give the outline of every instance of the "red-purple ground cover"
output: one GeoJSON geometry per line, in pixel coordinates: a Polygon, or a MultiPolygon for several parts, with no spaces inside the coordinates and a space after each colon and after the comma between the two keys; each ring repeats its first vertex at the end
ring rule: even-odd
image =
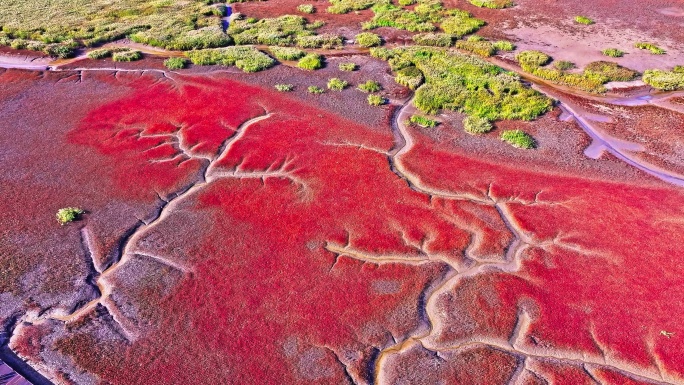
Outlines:
{"type": "MultiPolygon", "coordinates": [[[[507,165],[461,154],[454,143],[441,143],[410,127],[402,133],[410,147],[396,153],[401,144],[388,127],[370,127],[263,89],[220,78],[176,76],[174,81],[150,76],[116,78],[103,74],[88,81],[121,94],[89,107],[63,131],[44,133],[57,136],[64,156],[50,162],[101,170],[90,177],[106,187],[96,199],[79,194],[78,188],[69,187],[70,201],[90,211],[84,220],[62,227],[46,222],[44,229],[72,234],[62,242],[80,242],[77,233],[85,231],[97,248],[90,250],[99,284],[106,288],[99,305],[66,323],[48,318],[59,306],[22,324],[15,348],[71,380],[84,372],[97,381],[120,384],[141,383],[359,383],[560,384],[681,382],[684,378],[683,327],[677,316],[683,312],[682,272],[676,241],[684,226],[681,190],[655,181],[611,182],[555,170],[539,159],[539,167],[528,168],[512,159],[507,165]],[[91,199],[150,206],[140,220],[107,232],[91,199]],[[43,352],[35,352],[36,339],[41,341],[43,352]],[[60,360],[44,352],[58,351],[60,360]]],[[[33,156],[38,149],[15,142],[11,150],[33,156]]],[[[41,201],[25,195],[21,202],[36,210],[41,201]]],[[[20,180],[8,180],[13,191],[24,191],[20,180]]],[[[71,307],[78,314],[86,300],[71,307]]]]}

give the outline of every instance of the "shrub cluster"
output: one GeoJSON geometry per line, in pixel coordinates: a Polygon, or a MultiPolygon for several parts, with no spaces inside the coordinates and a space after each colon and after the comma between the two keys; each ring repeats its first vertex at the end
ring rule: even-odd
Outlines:
{"type": "Polygon", "coordinates": [[[591,19],[587,17],[583,16],[575,16],[574,21],[580,24],[587,25],[595,24],[593,23],[595,22],[591,19]]]}
{"type": "Polygon", "coordinates": [[[413,41],[418,45],[429,46],[448,47],[453,44],[453,39],[452,35],[445,33],[439,33],[429,32],[427,33],[421,33],[417,34],[412,37],[413,41]]]}
{"type": "Polygon", "coordinates": [[[299,38],[313,35],[317,25],[308,24],[305,18],[295,15],[285,15],[275,18],[267,18],[258,20],[250,18],[244,19],[239,18],[235,20],[231,21],[228,32],[233,39],[236,45],[250,45],[261,44],[279,46],[289,46],[294,45],[299,38]]]}
{"type": "Polygon", "coordinates": [[[667,52],[663,49],[651,43],[643,42],[637,42],[636,44],[635,42],[635,47],[639,49],[643,49],[648,50],[653,54],[661,55],[666,53],[667,52]]]}
{"type": "Polygon", "coordinates": [[[358,89],[362,91],[367,93],[371,93],[379,91],[383,88],[381,86],[378,82],[371,80],[369,80],[364,83],[359,84],[358,89]]]}
{"type": "Polygon", "coordinates": [[[461,40],[457,41],[455,47],[466,51],[471,52],[480,56],[487,57],[494,55],[497,51],[493,43],[479,38],[470,38],[466,40],[461,40]]]}
{"type": "Polygon", "coordinates": [[[603,55],[616,58],[621,57],[624,55],[624,52],[618,49],[614,48],[607,48],[609,49],[605,49],[602,51],[603,55]]]}
{"type": "Polygon", "coordinates": [[[169,58],[164,61],[164,65],[169,69],[174,70],[182,69],[186,67],[187,65],[187,59],[178,57],[172,57],[170,58],[169,58]]]}
{"type": "Polygon", "coordinates": [[[564,61],[560,60],[562,61],[555,61],[553,62],[553,66],[557,69],[561,71],[564,71],[569,70],[575,68],[575,64],[572,62],[568,61],[564,61]]]}
{"type": "Polygon", "coordinates": [[[139,60],[143,58],[142,52],[135,50],[120,50],[122,51],[112,52],[112,60],[119,62],[130,62],[139,60]]]}
{"type": "Polygon", "coordinates": [[[280,92],[289,92],[293,90],[294,89],[294,85],[290,84],[276,84],[275,87],[276,90],[280,92]]]}
{"type": "Polygon", "coordinates": [[[338,67],[341,71],[351,72],[356,70],[358,69],[358,65],[354,63],[350,62],[346,62],[344,63],[340,63],[338,67]]]}
{"type": "Polygon", "coordinates": [[[412,90],[416,89],[423,83],[424,79],[423,74],[416,66],[412,65],[401,69],[397,71],[395,78],[396,82],[401,85],[407,87],[412,90]]]}
{"type": "Polygon", "coordinates": [[[463,11],[455,11],[452,16],[443,20],[440,26],[443,31],[459,38],[465,35],[475,32],[485,25],[484,21],[473,17],[470,13],[463,11]]]}
{"type": "Polygon", "coordinates": [[[372,7],[374,14],[373,19],[362,24],[362,28],[366,30],[382,27],[391,27],[412,32],[431,32],[437,29],[435,24],[440,23],[444,32],[458,36],[475,31],[479,26],[484,25],[483,21],[473,18],[469,13],[454,9],[448,10],[443,7],[440,1],[436,0],[423,0],[418,2],[413,10],[406,9],[387,3],[379,3],[372,7]],[[466,30],[471,32],[460,33],[466,30]],[[444,29],[446,25],[450,30],[444,29]]]}
{"type": "Polygon", "coordinates": [[[536,143],[534,139],[528,134],[520,130],[506,130],[501,133],[501,140],[506,142],[517,148],[526,149],[532,149],[536,147],[536,143]]]}
{"type": "Polygon", "coordinates": [[[378,106],[383,105],[387,103],[387,99],[380,95],[375,94],[372,94],[368,95],[367,100],[368,104],[372,106],[378,106]]]}
{"type": "Polygon", "coordinates": [[[435,120],[419,115],[412,115],[409,120],[410,123],[417,125],[424,128],[433,128],[435,127],[440,123],[435,120]]]}
{"type": "Polygon", "coordinates": [[[503,40],[499,41],[493,42],[494,48],[499,51],[511,51],[515,50],[516,47],[512,42],[508,41],[503,40]]]}
{"type": "Polygon", "coordinates": [[[657,89],[668,91],[684,89],[684,69],[682,66],[678,66],[671,71],[657,70],[657,69],[645,71],[642,78],[644,82],[657,89]]]}
{"type": "Polygon", "coordinates": [[[187,54],[192,63],[196,65],[214,65],[235,66],[245,72],[255,72],[270,68],[276,63],[274,59],[253,47],[225,47],[224,48],[189,51],[187,54]]]}
{"type": "Polygon", "coordinates": [[[487,133],[493,129],[492,124],[489,119],[483,117],[473,116],[467,116],[463,121],[464,130],[468,133],[474,135],[487,133]]]}
{"type": "Polygon", "coordinates": [[[344,14],[353,11],[357,11],[367,9],[378,3],[388,3],[388,0],[330,0],[330,5],[327,9],[327,13],[338,14],[344,14]]]}
{"type": "Polygon", "coordinates": [[[542,52],[533,50],[529,50],[527,51],[522,51],[516,55],[516,59],[523,69],[528,72],[532,72],[538,67],[540,67],[548,63],[552,58],[542,52]]]}
{"type": "Polygon", "coordinates": [[[282,61],[290,61],[299,60],[307,54],[303,50],[296,48],[290,47],[286,47],[270,46],[268,49],[275,58],[282,61]]]}
{"type": "Polygon", "coordinates": [[[69,223],[79,218],[79,217],[86,212],[80,208],[72,207],[65,208],[59,209],[56,215],[57,221],[62,225],[69,223]]]}
{"type": "Polygon", "coordinates": [[[483,7],[493,9],[501,9],[510,7],[514,6],[513,1],[509,0],[469,0],[470,3],[474,5],[479,7],[483,7]]]}
{"type": "Polygon", "coordinates": [[[323,56],[315,53],[310,53],[300,59],[297,65],[299,68],[307,70],[315,70],[319,69],[323,67],[323,56]]]}
{"type": "Polygon", "coordinates": [[[364,32],[356,35],[355,40],[359,46],[368,48],[373,47],[379,46],[382,44],[382,40],[380,36],[376,34],[368,32],[364,32]]]}
{"type": "Polygon", "coordinates": [[[315,7],[311,4],[302,4],[297,7],[297,10],[304,13],[311,14],[315,12],[315,7]]]}
{"type": "Polygon", "coordinates": [[[307,35],[298,36],[296,40],[297,47],[310,49],[319,48],[329,49],[336,48],[341,48],[343,45],[343,40],[341,36],[330,34],[323,34],[319,35],[307,35]]]}
{"type": "Polygon", "coordinates": [[[327,88],[331,90],[337,91],[341,91],[345,89],[349,84],[347,81],[337,78],[330,78],[327,84],[327,88]]]}
{"type": "Polygon", "coordinates": [[[321,94],[325,92],[325,90],[317,86],[309,86],[308,89],[307,89],[309,93],[314,94],[321,94]]]}

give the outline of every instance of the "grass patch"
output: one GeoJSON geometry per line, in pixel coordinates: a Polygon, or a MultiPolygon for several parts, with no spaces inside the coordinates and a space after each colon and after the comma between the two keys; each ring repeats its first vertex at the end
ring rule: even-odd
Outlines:
{"type": "Polygon", "coordinates": [[[551,57],[542,52],[533,50],[529,50],[527,51],[522,51],[516,55],[516,59],[523,69],[528,72],[533,72],[533,70],[548,63],[551,59],[551,57]]]}
{"type": "Polygon", "coordinates": [[[575,16],[574,21],[580,24],[587,25],[595,24],[593,23],[595,22],[591,19],[587,17],[583,16],[575,16]]]}
{"type": "Polygon", "coordinates": [[[276,90],[280,92],[289,92],[294,90],[294,85],[290,84],[276,84],[275,87],[276,90]]]}
{"type": "Polygon", "coordinates": [[[327,84],[327,88],[331,90],[337,91],[341,91],[345,89],[349,84],[347,81],[337,78],[330,78],[327,84]]]}
{"type": "Polygon", "coordinates": [[[614,48],[610,48],[602,50],[602,54],[609,57],[619,58],[624,56],[624,52],[618,49],[614,48]]]}
{"type": "Polygon", "coordinates": [[[323,67],[323,56],[315,53],[310,53],[305,56],[299,60],[297,66],[302,69],[309,70],[315,70],[319,69],[323,67]]]}
{"type": "Polygon", "coordinates": [[[417,45],[429,46],[444,47],[450,47],[453,43],[453,36],[449,34],[445,33],[439,33],[429,32],[427,33],[420,33],[413,36],[412,39],[417,45]]]}
{"type": "Polygon", "coordinates": [[[346,62],[344,63],[340,63],[338,67],[341,71],[350,72],[352,72],[358,69],[358,65],[354,63],[350,62],[346,62]]]}
{"type": "Polygon", "coordinates": [[[139,60],[143,58],[142,52],[135,50],[121,50],[123,51],[114,52],[112,55],[112,60],[118,62],[130,62],[139,60]]]}
{"type": "Polygon", "coordinates": [[[339,14],[343,14],[348,13],[352,11],[358,11],[367,9],[379,3],[388,4],[390,0],[330,0],[330,5],[327,9],[327,13],[339,14]]]}
{"type": "MultiPolygon", "coordinates": [[[[226,7],[209,5],[207,1],[190,0],[182,2],[159,0],[120,0],[113,2],[109,0],[71,0],[67,1],[33,0],[4,2],[0,9],[0,23],[5,37],[9,40],[23,39],[53,45],[52,51],[62,56],[68,48],[90,47],[127,37],[135,41],[169,49],[196,49],[223,46],[230,44],[230,37],[223,32],[221,21],[226,7]]],[[[37,44],[31,44],[26,47],[32,49],[38,48],[37,44]]]]}
{"type": "Polygon", "coordinates": [[[376,34],[368,32],[364,32],[356,35],[355,40],[359,46],[368,48],[373,47],[379,46],[382,44],[382,40],[380,36],[376,34]]]}
{"type": "Polygon", "coordinates": [[[572,62],[568,61],[564,61],[560,60],[562,61],[555,61],[553,62],[553,66],[557,69],[561,71],[564,71],[569,70],[575,68],[575,64],[572,62]]]}
{"type": "Polygon", "coordinates": [[[661,55],[666,53],[667,52],[663,49],[654,44],[645,42],[637,42],[636,44],[635,42],[635,47],[639,49],[649,50],[652,54],[661,55]]]}
{"type": "Polygon", "coordinates": [[[284,15],[276,18],[267,18],[258,20],[251,18],[236,18],[231,21],[228,32],[236,45],[251,45],[262,44],[276,46],[290,46],[295,44],[298,38],[302,37],[315,35],[314,31],[316,26],[308,23],[304,17],[296,15],[284,15]]]}
{"type": "Polygon", "coordinates": [[[436,127],[439,123],[438,121],[419,115],[412,115],[409,120],[410,123],[417,125],[424,128],[432,128],[436,127]]]}
{"type": "Polygon", "coordinates": [[[481,7],[493,9],[500,9],[507,8],[511,7],[515,5],[512,0],[469,0],[470,3],[476,6],[481,7]]]}
{"type": "Polygon", "coordinates": [[[500,137],[503,141],[508,143],[514,147],[524,149],[532,149],[536,147],[536,143],[534,139],[528,134],[520,130],[507,130],[502,132],[500,137]]]}
{"type": "Polygon", "coordinates": [[[379,106],[383,105],[387,103],[387,99],[380,95],[375,94],[372,94],[368,95],[367,100],[368,104],[372,106],[379,106]]]}
{"type": "Polygon", "coordinates": [[[484,21],[473,17],[470,13],[463,11],[455,11],[452,16],[443,20],[440,26],[443,31],[459,38],[467,34],[474,33],[486,24],[484,21]]]}
{"type": "Polygon", "coordinates": [[[414,65],[410,65],[397,71],[395,78],[395,82],[412,90],[416,90],[424,81],[424,76],[422,72],[414,65]]]}
{"type": "Polygon", "coordinates": [[[292,61],[300,59],[306,55],[305,51],[297,48],[291,47],[284,47],[272,46],[268,48],[271,53],[277,59],[283,61],[292,61]]]}
{"type": "Polygon", "coordinates": [[[112,56],[114,53],[129,50],[128,48],[101,48],[103,49],[98,49],[88,52],[87,56],[88,58],[97,60],[98,59],[104,59],[112,56]]]}
{"type": "Polygon", "coordinates": [[[474,135],[483,134],[489,132],[493,129],[493,126],[489,119],[483,117],[473,116],[467,116],[463,121],[464,130],[468,133],[474,135]]]}
{"type": "Polygon", "coordinates": [[[320,48],[329,49],[338,48],[342,48],[343,44],[343,40],[341,36],[330,34],[322,34],[320,35],[298,36],[296,40],[296,45],[301,48],[306,48],[311,49],[320,48]]]}
{"type": "Polygon", "coordinates": [[[516,47],[513,43],[509,41],[502,40],[500,41],[493,42],[493,44],[494,48],[498,51],[511,51],[515,50],[516,47]]]}
{"type": "Polygon", "coordinates": [[[302,4],[297,7],[297,10],[303,13],[309,14],[313,14],[315,12],[315,8],[313,5],[309,4],[302,4]]]}
{"type": "Polygon", "coordinates": [[[223,48],[191,51],[186,54],[194,65],[214,65],[235,66],[245,72],[257,72],[272,67],[276,63],[274,59],[253,47],[227,47],[223,48]]]}
{"type": "Polygon", "coordinates": [[[321,94],[325,92],[325,90],[317,86],[309,86],[308,89],[307,89],[309,93],[314,94],[321,94]]]}
{"type": "Polygon", "coordinates": [[[176,70],[183,69],[186,67],[188,62],[187,59],[178,57],[172,57],[172,58],[165,59],[164,64],[168,69],[172,70],[176,70]]]}
{"type": "Polygon", "coordinates": [[[364,83],[361,84],[356,88],[364,92],[369,93],[377,92],[381,90],[382,89],[381,84],[377,82],[372,80],[369,80],[364,83]]]}
{"type": "Polygon", "coordinates": [[[514,119],[531,120],[550,110],[552,106],[552,101],[539,93],[522,85],[518,77],[479,58],[437,48],[418,47],[394,48],[392,60],[402,60],[408,62],[409,66],[397,71],[396,82],[416,89],[414,103],[419,110],[427,114],[434,114],[443,109],[457,111],[473,116],[485,118],[491,121],[502,119],[514,119]]]}
{"type": "Polygon", "coordinates": [[[457,41],[455,47],[459,49],[463,50],[485,57],[489,57],[497,53],[497,51],[493,43],[480,38],[472,37],[466,40],[461,40],[457,41]]]}
{"type": "Polygon", "coordinates": [[[657,69],[645,71],[642,78],[644,82],[657,89],[668,91],[684,89],[684,67],[678,66],[671,71],[657,70],[657,69]]]}
{"type": "Polygon", "coordinates": [[[79,208],[73,207],[63,208],[59,209],[56,215],[57,221],[62,225],[64,225],[80,218],[81,215],[85,213],[85,211],[79,208]]]}
{"type": "Polygon", "coordinates": [[[599,61],[588,64],[582,73],[568,73],[561,69],[541,67],[533,67],[529,68],[529,72],[543,79],[559,84],[577,88],[584,91],[596,93],[606,92],[603,84],[614,81],[627,81],[635,79],[639,74],[635,71],[631,70],[621,66],[613,62],[599,61]]]}

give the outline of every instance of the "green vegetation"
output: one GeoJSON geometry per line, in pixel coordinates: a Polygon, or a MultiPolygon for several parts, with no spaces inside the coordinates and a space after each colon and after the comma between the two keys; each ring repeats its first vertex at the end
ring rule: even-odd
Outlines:
{"type": "Polygon", "coordinates": [[[383,97],[380,95],[375,94],[372,94],[368,95],[367,100],[368,104],[372,106],[378,106],[383,105],[387,103],[387,99],[383,97]]]}
{"type": "Polygon", "coordinates": [[[282,61],[292,61],[300,59],[306,55],[305,51],[297,48],[290,47],[286,47],[270,46],[268,49],[275,58],[282,61]]]}
{"type": "Polygon", "coordinates": [[[435,127],[440,123],[435,120],[419,115],[412,115],[409,120],[410,123],[415,124],[421,127],[426,128],[433,128],[435,127]]]}
{"type": "Polygon", "coordinates": [[[299,68],[307,70],[315,70],[319,69],[323,67],[323,56],[314,53],[310,53],[300,59],[297,65],[299,68]]]}
{"type": "Polygon", "coordinates": [[[276,90],[280,92],[289,92],[293,90],[294,90],[294,85],[290,84],[276,84],[275,87],[276,90]]]}
{"type": "Polygon", "coordinates": [[[515,50],[516,47],[513,43],[509,41],[502,40],[500,41],[493,42],[493,44],[494,48],[498,51],[511,51],[515,50]]]}
{"type": "Polygon", "coordinates": [[[50,55],[68,57],[73,55],[73,49],[79,47],[92,47],[129,36],[134,41],[170,49],[183,50],[218,47],[230,44],[230,37],[223,32],[220,21],[225,12],[225,5],[211,5],[207,0],[190,0],[182,2],[176,2],[165,0],[121,0],[114,2],[107,0],[71,0],[65,2],[42,0],[4,2],[0,9],[1,40],[5,39],[9,41],[24,40],[28,43],[17,43],[29,49],[50,51],[50,55]]]}
{"type": "Polygon", "coordinates": [[[100,48],[102,49],[98,49],[88,52],[87,57],[91,59],[102,59],[110,57],[115,53],[118,52],[130,50],[127,48],[100,48]]]}
{"type": "Polygon", "coordinates": [[[497,51],[493,43],[485,40],[478,36],[472,36],[466,40],[461,40],[457,41],[455,47],[484,57],[488,57],[494,55],[497,51]]]}
{"type": "Polygon", "coordinates": [[[587,17],[583,16],[575,16],[574,21],[580,24],[587,25],[595,24],[593,23],[595,22],[591,19],[587,17]]]}
{"type": "Polygon", "coordinates": [[[501,140],[506,142],[517,148],[526,149],[532,149],[536,147],[536,143],[534,139],[528,134],[520,130],[506,130],[501,133],[501,140]]]}
{"type": "Polygon", "coordinates": [[[482,134],[489,132],[493,129],[493,126],[489,119],[483,117],[473,116],[467,116],[463,121],[464,130],[468,133],[473,135],[482,134]]]}
{"type": "Polygon", "coordinates": [[[572,62],[568,61],[564,61],[560,60],[562,61],[555,61],[553,62],[553,66],[557,69],[561,71],[564,71],[569,70],[575,68],[575,64],[572,62]]]}
{"type": "Polygon", "coordinates": [[[676,66],[672,71],[656,70],[646,70],[644,73],[642,78],[644,82],[657,89],[667,91],[684,89],[684,66],[676,66]]]}
{"type": "Polygon", "coordinates": [[[358,65],[354,63],[348,62],[344,62],[346,63],[340,63],[338,67],[341,71],[351,72],[356,70],[358,69],[358,65]]]}
{"type": "Polygon", "coordinates": [[[403,61],[409,65],[397,71],[395,80],[400,84],[416,89],[414,104],[421,111],[428,114],[433,114],[443,109],[458,111],[473,116],[485,118],[491,121],[502,119],[514,119],[531,120],[551,109],[552,101],[532,89],[523,86],[518,77],[479,58],[438,48],[414,47],[392,49],[390,61],[403,61]]]}
{"type": "Polygon", "coordinates": [[[609,49],[605,49],[602,51],[603,55],[616,58],[624,56],[624,52],[618,49],[614,48],[607,48],[609,49]]]}
{"type": "Polygon", "coordinates": [[[137,50],[123,50],[112,53],[112,60],[119,62],[130,62],[139,60],[143,58],[143,56],[141,52],[137,50]]]}
{"type": "Polygon", "coordinates": [[[545,57],[551,59],[545,54],[535,55],[529,57],[535,57],[539,60],[531,60],[524,65],[523,69],[543,79],[551,81],[555,83],[572,87],[585,91],[599,93],[605,91],[604,83],[615,81],[627,81],[635,79],[639,73],[623,67],[613,62],[601,61],[590,63],[586,67],[582,73],[567,73],[564,69],[559,67],[567,67],[567,64],[554,64],[555,68],[542,67],[535,64],[547,62],[549,60],[541,60],[545,57]]]}
{"type": "Polygon", "coordinates": [[[501,9],[510,7],[514,6],[513,1],[509,0],[469,0],[470,3],[476,6],[480,7],[484,7],[494,9],[501,9]]]}
{"type": "Polygon", "coordinates": [[[337,91],[341,91],[345,89],[349,84],[347,81],[337,78],[330,78],[327,84],[327,88],[331,90],[337,91]]]}
{"type": "Polygon", "coordinates": [[[191,51],[186,54],[194,65],[214,65],[235,66],[245,72],[257,72],[272,67],[276,63],[274,59],[253,47],[227,47],[223,48],[191,51]]]}
{"type": "Polygon", "coordinates": [[[441,24],[441,27],[444,32],[451,34],[459,38],[467,34],[474,33],[486,24],[483,20],[473,18],[469,12],[454,10],[451,17],[444,19],[441,24]]]}
{"type": "Polygon", "coordinates": [[[423,82],[424,78],[423,74],[416,66],[412,65],[401,69],[397,71],[395,78],[396,82],[401,85],[407,87],[412,90],[416,90],[423,82]]]}
{"type": "Polygon", "coordinates": [[[420,0],[413,10],[406,9],[393,5],[388,2],[380,2],[372,7],[374,14],[373,19],[368,22],[361,24],[363,29],[368,30],[380,27],[391,27],[412,32],[434,32],[437,28],[435,24],[441,23],[441,27],[446,33],[460,37],[466,34],[474,32],[484,25],[484,21],[474,18],[467,12],[455,9],[448,10],[444,8],[439,0],[420,0]]]}
{"type": "Polygon", "coordinates": [[[409,6],[414,4],[418,1],[416,0],[398,0],[398,4],[402,6],[409,6]]]}
{"type": "Polygon", "coordinates": [[[377,3],[389,3],[389,0],[330,0],[331,5],[327,9],[327,13],[340,14],[344,14],[353,11],[357,11],[367,9],[372,7],[377,3]]]}
{"type": "Polygon", "coordinates": [[[310,49],[317,48],[331,49],[336,48],[341,48],[343,45],[343,40],[341,36],[329,34],[320,34],[322,35],[299,36],[297,37],[296,42],[297,46],[301,48],[306,48],[310,49]]]}
{"type": "Polygon", "coordinates": [[[315,12],[315,8],[313,5],[309,4],[302,4],[297,7],[297,10],[304,13],[311,14],[315,12]]]}
{"type": "Polygon", "coordinates": [[[170,58],[169,58],[164,61],[164,65],[169,69],[174,70],[182,69],[186,67],[187,65],[187,59],[178,57],[172,57],[170,58]]]}
{"type": "Polygon", "coordinates": [[[380,36],[376,34],[368,32],[364,32],[356,35],[355,40],[358,45],[362,47],[366,47],[366,48],[379,46],[382,44],[382,40],[380,36]]]}
{"type": "Polygon", "coordinates": [[[249,45],[262,44],[278,46],[290,46],[295,44],[299,38],[314,35],[315,25],[308,24],[305,18],[295,15],[285,15],[275,18],[267,18],[258,20],[250,18],[237,18],[231,21],[228,32],[234,41],[236,45],[249,45]]]}
{"type": "Polygon", "coordinates": [[[59,209],[56,215],[57,221],[62,225],[69,223],[79,218],[79,217],[86,212],[80,208],[72,207],[65,208],[59,209]]]}
{"type": "Polygon", "coordinates": [[[663,49],[651,43],[643,42],[637,42],[636,44],[635,42],[635,47],[639,49],[643,49],[648,50],[653,54],[661,55],[666,53],[667,52],[663,49]]]}
{"type": "Polygon", "coordinates": [[[321,94],[325,92],[325,90],[319,87],[315,86],[309,86],[308,88],[308,92],[312,94],[321,94]]]}
{"type": "Polygon", "coordinates": [[[522,51],[516,55],[516,59],[523,69],[528,72],[533,72],[536,68],[544,65],[548,63],[551,59],[551,57],[539,51],[530,50],[528,51],[522,51]]]}
{"type": "Polygon", "coordinates": [[[451,46],[453,43],[453,39],[452,35],[444,33],[439,33],[430,32],[426,33],[421,33],[417,34],[412,37],[413,41],[418,45],[428,46],[447,47],[451,46]]]}
{"type": "Polygon", "coordinates": [[[383,88],[381,86],[378,82],[371,80],[369,80],[364,83],[360,84],[357,88],[362,91],[367,93],[371,93],[379,91],[383,88]]]}

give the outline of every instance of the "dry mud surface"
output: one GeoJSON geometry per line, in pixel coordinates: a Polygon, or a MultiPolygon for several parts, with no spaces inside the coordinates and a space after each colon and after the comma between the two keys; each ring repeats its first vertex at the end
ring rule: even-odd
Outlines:
{"type": "MultiPolygon", "coordinates": [[[[645,174],[606,153],[594,161],[583,154],[591,139],[560,108],[525,127],[540,139],[540,149],[522,155],[491,136],[473,137],[447,122],[439,130],[427,131],[403,124],[410,111],[405,95],[392,106],[374,109],[357,102],[354,114],[325,107],[306,93],[277,94],[255,76],[224,73],[183,75],[150,71],[85,71],[35,72],[11,69],[0,72],[2,185],[1,312],[11,349],[55,383],[167,384],[171,383],[526,384],[676,384],[684,382],[682,265],[678,260],[684,218],[682,189],[645,174]],[[58,207],[78,206],[88,210],[81,220],[61,227],[53,218],[58,207]]],[[[273,75],[297,78],[296,71],[281,67],[273,75]]]]}

